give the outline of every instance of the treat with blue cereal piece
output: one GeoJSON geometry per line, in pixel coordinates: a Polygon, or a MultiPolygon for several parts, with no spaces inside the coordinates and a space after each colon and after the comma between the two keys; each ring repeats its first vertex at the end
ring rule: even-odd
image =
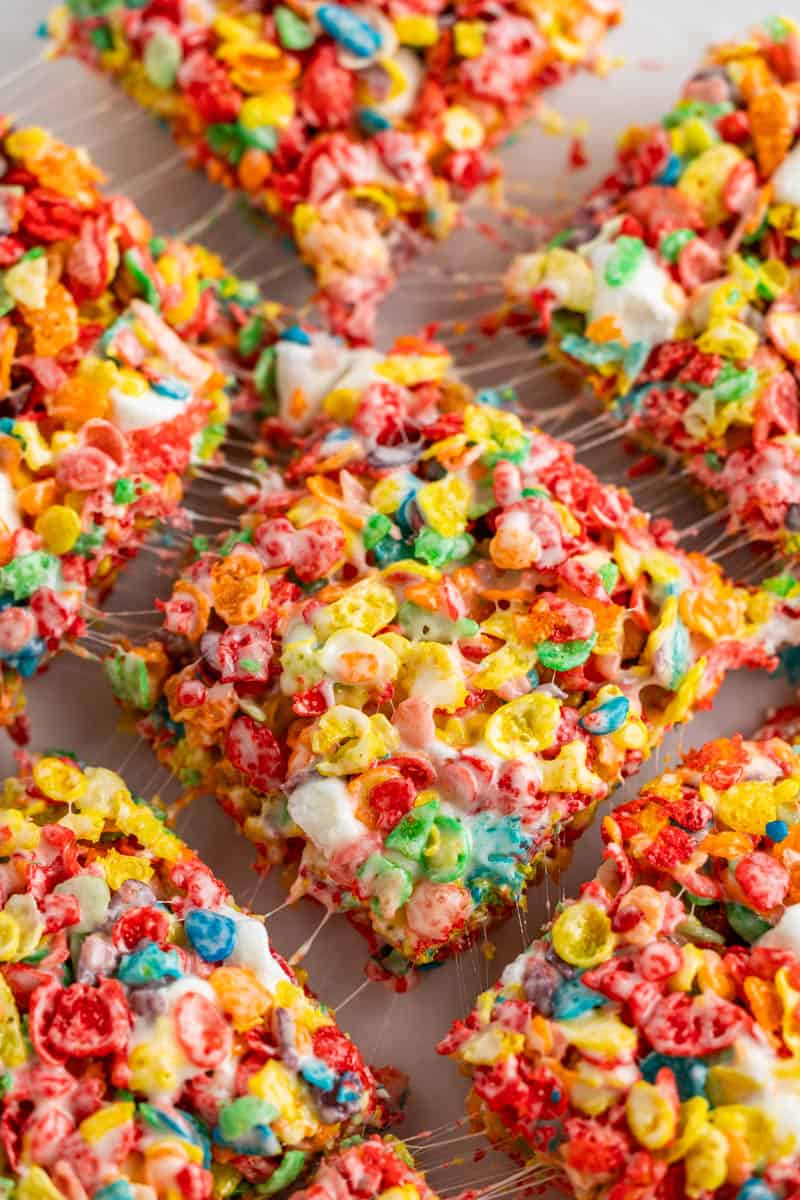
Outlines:
{"type": "Polygon", "coordinates": [[[256,386],[234,380],[233,368],[257,368],[274,336],[277,309],[264,303],[257,290],[229,275],[219,260],[199,246],[158,237],[130,200],[101,190],[102,176],[83,151],[61,143],[41,128],[16,128],[0,116],[2,238],[0,242],[0,616],[0,722],[20,741],[26,738],[23,685],[62,645],[83,634],[88,610],[100,603],[126,562],[133,557],[156,522],[171,519],[181,503],[185,481],[204,464],[213,465],[226,428],[233,383],[241,403],[258,401],[256,386]]]}
{"type": "Polygon", "coordinates": [[[774,735],[751,742],[738,737],[708,742],[603,818],[604,863],[576,897],[560,902],[555,918],[479,999],[466,1021],[457,1021],[438,1049],[453,1058],[473,1082],[468,1105],[473,1122],[514,1157],[549,1170],[554,1182],[579,1200],[640,1200],[653,1196],[710,1200],[791,1200],[800,1185],[797,1123],[800,977],[800,894],[796,863],[800,816],[800,761],[794,747],[774,735]]]}
{"type": "Polygon", "coordinates": [[[592,389],[609,414],[642,448],[682,467],[734,531],[795,556],[800,548],[800,473],[797,447],[800,424],[796,375],[800,346],[795,280],[800,222],[800,151],[797,95],[800,78],[799,31],[795,20],[775,17],[754,28],[747,37],[711,47],[672,108],[658,123],[628,128],[620,137],[616,168],[587,198],[568,227],[545,249],[518,256],[506,274],[507,318],[592,389]]]}
{"type": "Polygon", "coordinates": [[[559,864],[600,800],[637,769],[669,728],[709,704],[728,668],[774,663],[774,650],[797,629],[798,599],[732,585],[707,559],[682,552],[668,522],[650,521],[623,490],[603,484],[574,458],[570,446],[523,424],[513,413],[476,402],[436,344],[409,338],[347,374],[326,375],[326,341],[277,342],[275,415],[264,423],[263,451],[280,447],[280,466],[238,492],[245,505],[238,531],[203,549],[182,573],[164,607],[164,639],[144,646],[123,645],[108,663],[119,697],[130,706],[151,709],[139,727],[188,792],[209,789],[258,848],[263,864],[292,863],[292,896],[307,894],[349,918],[370,940],[374,972],[400,975],[453,953],[520,901],[528,881],[546,864],[559,864]]]}
{"type": "Polygon", "coordinates": [[[19,776],[5,780],[0,818],[4,879],[0,928],[0,1051],[5,1072],[0,1123],[4,1171],[16,1196],[41,1197],[87,1196],[109,1200],[271,1195],[281,1192],[352,1136],[384,1124],[389,1114],[386,1094],[327,1008],[316,1000],[271,946],[265,921],[239,908],[220,880],[165,824],[163,812],[133,798],[119,775],[60,755],[23,759],[19,776]]]}
{"type": "Polygon", "coordinates": [[[420,10],[403,2],[282,4],[266,0],[218,0],[201,6],[185,0],[165,6],[158,0],[134,4],[116,0],[96,5],[70,0],[53,11],[48,27],[57,53],[69,54],[115,80],[136,102],[166,122],[190,162],[215,181],[237,191],[262,215],[268,214],[292,235],[301,256],[314,272],[332,328],[356,342],[372,341],[376,307],[425,240],[444,238],[458,221],[461,207],[479,192],[497,188],[501,167],[493,149],[535,111],[543,90],[563,81],[582,66],[603,67],[599,44],[621,15],[617,0],[558,0],[544,10],[513,0],[478,9],[463,0],[443,0],[420,10]]]}

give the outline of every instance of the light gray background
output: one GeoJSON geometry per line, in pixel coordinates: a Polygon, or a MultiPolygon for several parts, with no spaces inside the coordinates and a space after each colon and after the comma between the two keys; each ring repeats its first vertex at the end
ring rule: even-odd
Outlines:
{"type": "MultiPolygon", "coordinates": [[[[668,6],[631,0],[626,23],[608,39],[608,57],[626,60],[605,80],[584,76],[545,99],[569,122],[589,118],[590,168],[570,175],[564,171],[568,142],[531,127],[505,152],[510,198],[548,213],[585,188],[609,167],[617,130],[633,121],[648,122],[670,107],[704,44],[745,30],[754,18],[753,5],[737,0],[722,5],[673,0],[668,6]]],[[[32,34],[49,9],[46,0],[0,0],[0,108],[49,126],[66,139],[86,144],[120,190],[129,190],[158,228],[182,231],[220,201],[217,192],[177,163],[170,139],[146,118],[133,115],[129,103],[69,63],[35,67],[32,61],[39,47],[32,34]],[[30,60],[32,67],[12,83],[6,79],[30,60]]],[[[410,1135],[461,1117],[464,1086],[452,1065],[437,1058],[433,1048],[453,1018],[465,1014],[473,997],[524,944],[522,929],[513,920],[492,936],[498,951],[491,965],[478,949],[428,975],[418,989],[401,997],[371,985],[343,1010],[340,1020],[375,1063],[390,1061],[411,1074],[413,1094],[404,1131],[410,1135]]],[[[69,746],[86,759],[125,771],[134,787],[149,793],[164,785],[164,775],[147,751],[118,728],[119,716],[93,664],[65,656],[29,687],[35,749],[69,746]]],[[[508,257],[505,251],[468,233],[427,256],[384,309],[380,339],[464,309],[464,294],[445,282],[444,270],[478,272],[485,289],[483,308],[498,297],[499,274],[508,257]]],[[[259,882],[250,870],[251,853],[209,801],[196,804],[181,820],[181,830],[241,899],[264,913],[281,904],[282,892],[278,877],[259,882]]],[[[267,289],[288,302],[305,303],[310,281],[284,246],[249,229],[235,212],[203,236],[236,260],[247,254],[243,274],[272,275],[267,289]]],[[[768,706],[787,696],[787,685],[766,677],[740,676],[728,680],[713,714],[703,714],[682,736],[683,746],[697,745],[712,735],[751,730],[768,706]]],[[[360,984],[365,946],[343,919],[331,920],[305,960],[312,986],[334,1007],[360,984]]],[[[280,952],[290,955],[318,925],[320,911],[310,903],[275,915],[270,933],[280,952]]],[[[155,587],[166,592],[169,564],[159,576],[155,556],[148,555],[118,592],[117,608],[142,608],[155,587]]],[[[456,1184],[502,1178],[505,1161],[490,1155],[483,1162],[433,1170],[430,1183],[449,1192],[456,1184]]],[[[572,891],[598,862],[597,825],[583,839],[562,887],[572,891]]],[[[531,936],[559,891],[556,885],[531,891],[526,925],[531,936]]],[[[458,1150],[467,1157],[481,1142],[475,1138],[445,1148],[430,1147],[421,1158],[428,1167],[443,1163],[458,1150]]],[[[676,754],[681,739],[676,734],[640,778],[646,778],[676,754]]],[[[604,476],[613,478],[617,458],[607,447],[600,458],[604,476]]],[[[2,773],[14,769],[9,745],[0,743],[2,773]]],[[[517,231],[509,235],[521,247],[526,239],[517,231]]]]}

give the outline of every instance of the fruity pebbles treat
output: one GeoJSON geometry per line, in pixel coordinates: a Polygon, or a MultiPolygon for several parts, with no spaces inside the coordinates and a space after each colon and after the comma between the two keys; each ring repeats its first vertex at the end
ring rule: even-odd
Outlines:
{"type": "Polygon", "coordinates": [[[744,741],[738,737],[710,742],[603,819],[604,864],[577,898],[563,901],[553,922],[480,998],[466,1022],[457,1022],[438,1049],[454,1058],[473,1079],[469,1107],[475,1122],[515,1157],[554,1169],[570,1194],[583,1200],[788,1200],[800,1194],[800,879],[800,757],[782,740],[744,741]]]}
{"type": "Polygon", "coordinates": [[[225,0],[204,4],[189,0],[106,0],[101,4],[70,0],[53,14],[49,27],[58,53],[70,53],[114,79],[141,105],[166,121],[191,162],[271,215],[292,233],[301,257],[312,268],[334,329],[357,341],[371,340],[376,306],[424,237],[444,238],[457,218],[458,204],[500,173],[491,149],[531,113],[542,90],[567,78],[577,67],[593,63],[606,30],[620,19],[618,0],[505,0],[491,5],[441,0],[419,6],[402,0],[380,0],[375,4],[293,2],[287,6],[260,0],[225,0]]]}
{"type": "Polygon", "coordinates": [[[800,417],[796,372],[800,356],[800,308],[797,297],[800,244],[800,27],[788,20],[775,19],[756,29],[746,41],[714,47],[684,89],[680,100],[658,125],[631,128],[621,137],[616,170],[591,195],[571,227],[544,251],[518,258],[506,277],[506,291],[524,326],[529,316],[555,357],[578,373],[630,434],[648,448],[682,461],[690,478],[729,513],[730,526],[793,554],[800,553],[800,417]]]}
{"type": "Polygon", "coordinates": [[[0,1103],[0,1141],[6,1189],[21,1200],[59,1200],[66,1197],[99,1200],[208,1200],[213,1196],[272,1195],[286,1188],[323,1153],[383,1115],[375,1078],[328,1011],[298,981],[271,948],[264,921],[239,909],[221,882],[165,825],[156,810],[133,798],[118,775],[103,768],[79,767],[67,757],[26,760],[19,778],[6,779],[0,821],[4,905],[0,914],[3,1093],[0,1103]]]}
{"type": "Polygon", "coordinates": [[[295,871],[292,895],[309,894],[363,928],[382,967],[398,973],[450,954],[519,900],[528,880],[544,859],[557,859],[609,790],[638,767],[669,728],[709,703],[729,667],[767,665],[777,643],[797,630],[798,600],[731,586],[709,560],[680,552],[668,521],[650,522],[625,491],[602,484],[574,459],[570,446],[522,425],[517,415],[477,400],[449,371],[449,360],[438,345],[405,338],[383,359],[375,352],[344,376],[326,373],[328,342],[309,338],[306,345],[281,338],[274,347],[278,416],[267,423],[270,443],[293,439],[288,467],[262,476],[237,529],[195,556],[166,602],[163,641],[120,650],[108,666],[117,694],[133,707],[152,709],[141,728],[185,787],[212,790],[260,851],[265,864],[289,859],[295,871]]]}
{"type": "Polygon", "coordinates": [[[395,1140],[372,1136],[365,1140],[354,1140],[343,1149],[325,1157],[309,1184],[298,1192],[292,1192],[289,1200],[437,1200],[437,1196],[416,1169],[405,1147],[395,1140]]]}
{"type": "Polygon", "coordinates": [[[226,358],[233,349],[248,366],[269,326],[257,294],[226,274],[218,260],[199,247],[153,236],[149,224],[128,200],[99,191],[102,176],[82,151],[63,145],[40,128],[14,129],[0,117],[0,314],[0,722],[24,737],[21,685],[63,641],[83,633],[84,599],[100,600],[156,520],[171,516],[181,502],[183,480],[194,464],[214,459],[228,413],[226,358]]]}

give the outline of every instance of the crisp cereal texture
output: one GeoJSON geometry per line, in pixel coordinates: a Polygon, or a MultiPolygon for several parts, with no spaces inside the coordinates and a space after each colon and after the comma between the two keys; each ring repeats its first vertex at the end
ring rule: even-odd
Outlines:
{"type": "Polygon", "coordinates": [[[574,460],[570,446],[524,426],[515,414],[476,399],[452,374],[440,346],[404,338],[388,356],[338,362],[331,377],[327,339],[276,342],[277,416],[265,423],[265,448],[291,444],[289,459],[239,495],[248,503],[239,526],[188,564],[164,606],[164,638],[143,647],[122,646],[108,665],[116,693],[130,707],[151,709],[140,728],[187,789],[210,789],[258,848],[265,863],[293,863],[292,896],[308,893],[330,909],[342,910],[369,936],[375,972],[403,973],[456,951],[495,918],[509,912],[543,862],[559,863],[600,800],[640,765],[667,730],[709,703],[729,667],[768,665],[777,646],[797,629],[796,599],[732,586],[709,560],[680,552],[668,521],[650,522],[625,491],[604,484],[574,460]]]}
{"type": "Polygon", "coordinates": [[[228,275],[217,258],[197,246],[154,236],[147,221],[127,199],[100,191],[102,176],[83,152],[59,142],[39,127],[15,129],[0,117],[0,224],[0,606],[0,720],[19,741],[26,737],[22,684],[65,642],[85,632],[86,602],[98,604],[153,525],[175,513],[194,464],[213,463],[228,418],[231,360],[254,370],[255,383],[238,389],[243,404],[265,374],[258,369],[274,326],[257,290],[228,275]]]}
{"type": "Polygon", "coordinates": [[[371,340],[376,306],[425,238],[444,238],[456,221],[460,202],[499,177],[499,163],[490,150],[533,112],[541,91],[567,78],[580,66],[597,64],[598,45],[621,14],[616,0],[505,0],[484,8],[459,0],[437,0],[423,5],[387,0],[371,5],[295,1],[288,6],[247,0],[94,3],[72,0],[54,13],[49,26],[58,52],[71,54],[113,78],[142,106],[165,120],[192,163],[229,188],[239,189],[259,212],[270,214],[292,233],[299,252],[315,274],[333,329],[357,341],[371,340]]]}
{"type": "Polygon", "coordinates": [[[5,781],[0,823],[3,893],[0,921],[0,1055],[4,1069],[0,1127],[3,1175],[18,1200],[56,1200],[89,1196],[96,1200],[152,1200],[162,1197],[209,1198],[281,1192],[350,1136],[385,1120],[385,1095],[354,1045],[270,946],[264,921],[238,908],[222,882],[164,824],[162,812],[134,799],[119,776],[103,767],[80,767],[68,757],[24,758],[19,776],[5,781]]]}
{"type": "Polygon", "coordinates": [[[290,1196],[290,1200],[438,1200],[436,1195],[416,1169],[405,1147],[394,1140],[373,1136],[368,1139],[356,1142],[335,1154],[326,1156],[308,1186],[290,1196]]]}
{"type": "Polygon", "coordinates": [[[581,1200],[642,1200],[646,1197],[741,1200],[779,1200],[796,1196],[800,1181],[800,1037],[797,1017],[800,1000],[800,760],[794,747],[777,738],[747,742],[739,736],[707,743],[604,818],[604,864],[576,898],[562,901],[554,920],[481,998],[466,1022],[458,1021],[438,1049],[454,1058],[473,1081],[468,1107],[475,1122],[515,1157],[556,1173],[568,1192],[581,1200]]]}
{"type": "Polygon", "coordinates": [[[514,310],[509,319],[542,336],[555,357],[582,377],[625,430],[648,449],[682,462],[688,475],[729,518],[729,527],[795,555],[800,549],[800,421],[795,367],[800,359],[800,322],[796,297],[800,230],[800,35],[794,22],[774,17],[740,42],[713,47],[685,87],[675,106],[657,125],[630,128],[620,137],[617,167],[576,213],[573,226],[543,251],[518,257],[506,276],[506,291],[514,310]]]}

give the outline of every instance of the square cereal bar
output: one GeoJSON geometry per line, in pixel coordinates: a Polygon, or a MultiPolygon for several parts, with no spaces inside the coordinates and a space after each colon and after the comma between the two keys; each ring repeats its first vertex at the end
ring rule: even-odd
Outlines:
{"type": "Polygon", "coordinates": [[[603,819],[604,862],[593,879],[559,905],[555,919],[482,997],[466,1021],[455,1024],[439,1051],[453,1057],[471,1078],[470,1113],[496,1143],[582,1200],[640,1200],[683,1196],[693,1200],[790,1200],[800,1186],[798,1011],[800,1003],[800,879],[797,868],[800,827],[800,761],[795,748],[777,737],[749,742],[738,736],[705,744],[603,819]]]}
{"type": "Polygon", "coordinates": [[[154,236],[148,222],[126,198],[100,191],[102,176],[83,152],[59,142],[39,127],[15,129],[0,117],[0,642],[0,721],[20,739],[25,737],[22,685],[62,644],[84,632],[87,604],[100,602],[125,562],[133,556],[156,521],[171,517],[181,502],[184,483],[195,465],[212,462],[224,434],[230,405],[231,359],[258,368],[260,343],[270,340],[269,311],[253,288],[227,275],[218,259],[198,246],[154,236]]]}
{"type": "Polygon", "coordinates": [[[292,895],[310,894],[329,908],[344,911],[369,937],[377,969],[400,974],[456,951],[520,900],[528,881],[546,861],[557,861],[608,791],[637,770],[668,729],[709,704],[728,668],[774,663],[774,648],[797,631],[799,600],[734,586],[705,557],[682,553],[668,521],[650,521],[625,491],[602,483],[573,457],[571,448],[474,396],[452,373],[441,347],[408,337],[384,357],[342,358],[331,371],[328,340],[275,343],[278,416],[266,422],[264,447],[292,446],[282,471],[263,469],[238,526],[188,564],[164,606],[164,637],[143,647],[122,646],[108,664],[117,695],[134,708],[151,709],[140,727],[187,789],[211,789],[270,865],[288,858],[295,872],[292,895]]]}
{"type": "Polygon", "coordinates": [[[796,371],[800,356],[800,309],[796,298],[800,243],[800,36],[796,22],[776,18],[755,29],[749,38],[712,48],[660,124],[631,127],[620,139],[616,168],[576,213],[572,225],[544,250],[517,258],[505,277],[514,322],[542,336],[548,349],[594,391],[614,419],[645,448],[683,464],[686,473],[729,518],[729,527],[795,555],[800,549],[800,423],[796,371]]]}
{"type": "Polygon", "coordinates": [[[67,756],[24,758],[19,776],[5,781],[0,822],[4,904],[0,913],[3,1088],[0,1127],[4,1174],[19,1200],[91,1196],[96,1200],[154,1200],[158,1197],[269,1196],[278,1193],[348,1137],[385,1122],[384,1095],[353,1043],[271,947],[264,920],[242,910],[205,864],[164,825],[163,813],[132,797],[120,776],[104,768],[79,766],[67,756]]]}

